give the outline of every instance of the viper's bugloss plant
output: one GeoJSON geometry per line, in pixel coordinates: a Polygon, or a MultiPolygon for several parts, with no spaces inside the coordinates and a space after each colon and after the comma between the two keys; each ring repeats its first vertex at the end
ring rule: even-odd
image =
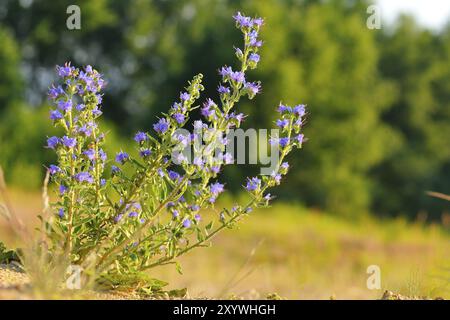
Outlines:
{"type": "Polygon", "coordinates": [[[252,198],[248,203],[206,213],[200,209],[212,208],[225,186],[217,179],[223,167],[233,163],[232,155],[223,152],[228,142],[226,137],[232,128],[239,128],[246,115],[235,110],[235,105],[245,96],[251,99],[261,91],[261,83],[247,79],[247,71],[256,68],[260,60],[258,52],[262,44],[258,35],[264,19],[247,17],[238,12],[234,17],[237,27],[244,34],[244,46],[235,52],[240,64],[239,70],[224,65],[219,71],[222,80],[218,87],[219,102],[207,98],[201,107],[196,104],[203,89],[201,74],[195,76],[170,109],[152,125],[150,132],[137,132],[133,142],[138,150],[136,158],[122,151],[110,159],[102,148],[106,135],[99,129],[98,120],[102,113],[102,90],[106,84],[101,74],[89,66],[79,70],[67,63],[56,70],[63,83],[50,89],[49,95],[55,106],[50,113],[50,119],[65,131],[62,137],[48,137],[47,147],[56,151],[59,163],[49,166],[52,182],[57,185],[58,201],[52,204],[55,213],[47,231],[55,246],[63,247],[72,264],[92,267],[96,274],[128,274],[175,262],[176,258],[197,247],[203,246],[222,229],[232,227],[255,208],[268,206],[272,198],[268,189],[279,184],[290,167],[284,159],[291,150],[301,147],[304,139],[301,130],[305,113],[305,105],[292,107],[279,104],[280,119],[275,122],[282,134],[271,138],[270,143],[279,146],[280,154],[276,169],[271,175],[250,177],[242,184],[252,198]],[[191,111],[200,107],[203,120],[190,121],[191,111]],[[179,132],[193,122],[193,132],[187,135],[179,132]],[[184,151],[188,146],[193,150],[192,161],[184,151]],[[105,166],[110,164],[111,168],[106,175],[105,166]],[[198,143],[200,136],[204,143],[198,143]]]}

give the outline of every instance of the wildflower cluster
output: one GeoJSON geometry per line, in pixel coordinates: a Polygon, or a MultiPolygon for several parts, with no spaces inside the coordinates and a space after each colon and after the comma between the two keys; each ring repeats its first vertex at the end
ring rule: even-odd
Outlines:
{"type": "MultiPolygon", "coordinates": [[[[99,228],[101,223],[99,215],[105,200],[105,185],[104,170],[107,157],[102,147],[105,137],[98,127],[97,118],[102,115],[101,108],[102,98],[101,91],[105,84],[100,74],[90,66],[81,71],[68,63],[63,66],[57,67],[58,76],[63,79],[63,84],[49,89],[49,96],[56,106],[50,113],[50,118],[55,125],[63,128],[64,133],[62,137],[51,136],[47,140],[47,147],[56,151],[58,158],[58,164],[49,166],[49,171],[54,182],[58,185],[59,195],[59,200],[55,205],[59,218],[55,225],[60,232],[65,235],[64,244],[71,253],[74,246],[80,245],[78,235],[74,229],[85,219],[92,219],[92,224],[99,228]]],[[[88,233],[87,238],[93,235],[88,233]]]]}
{"type": "Polygon", "coordinates": [[[101,147],[105,136],[99,131],[96,119],[100,115],[101,93],[104,83],[99,74],[89,66],[81,71],[67,64],[57,69],[64,82],[64,86],[52,87],[49,94],[57,108],[51,112],[51,119],[66,130],[64,137],[52,137],[48,139],[48,147],[56,150],[59,162],[49,168],[54,182],[58,184],[61,198],[54,206],[58,216],[55,235],[64,234],[65,247],[70,249],[71,262],[82,265],[94,261],[95,272],[124,273],[137,272],[169,263],[178,257],[196,247],[202,246],[223,228],[229,228],[255,208],[268,206],[271,196],[267,189],[278,184],[290,167],[284,159],[293,148],[302,146],[303,136],[300,132],[305,112],[304,105],[292,107],[279,105],[280,119],[275,122],[281,130],[281,137],[272,137],[271,142],[280,146],[280,158],[273,175],[249,178],[244,186],[251,196],[251,201],[245,205],[236,205],[232,208],[215,211],[214,204],[227,187],[217,179],[223,167],[233,163],[233,157],[224,150],[229,142],[227,136],[231,129],[240,127],[246,116],[235,110],[235,105],[245,96],[251,99],[262,90],[260,82],[247,80],[247,70],[256,68],[260,59],[258,52],[263,43],[258,36],[264,19],[247,17],[238,12],[234,17],[237,27],[242,31],[244,38],[243,47],[234,49],[241,65],[236,70],[226,65],[218,70],[222,80],[218,87],[219,102],[207,98],[201,106],[197,104],[203,89],[201,74],[194,77],[167,113],[162,115],[151,127],[149,132],[139,131],[134,136],[136,157],[121,150],[114,156],[110,177],[104,177],[106,156],[101,147]],[[189,115],[199,107],[203,119],[193,120],[189,115]],[[212,214],[204,214],[202,210],[209,207],[214,209],[212,214]]]}
{"type": "Polygon", "coordinates": [[[306,114],[306,105],[299,105],[292,107],[280,104],[277,111],[280,113],[280,118],[275,121],[276,126],[281,130],[281,136],[273,137],[269,140],[270,144],[279,146],[280,156],[276,169],[272,172],[270,176],[263,176],[261,179],[257,177],[248,178],[246,183],[245,188],[254,198],[254,202],[260,206],[267,206],[269,202],[272,198],[270,193],[264,193],[268,188],[279,185],[283,176],[286,175],[289,169],[289,163],[284,160],[287,154],[294,148],[301,148],[305,137],[301,131],[304,119],[303,119],[306,114]]]}

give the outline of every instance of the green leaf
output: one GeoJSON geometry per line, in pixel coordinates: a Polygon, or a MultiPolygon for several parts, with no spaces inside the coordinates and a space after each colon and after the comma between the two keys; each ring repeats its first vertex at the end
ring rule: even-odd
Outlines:
{"type": "Polygon", "coordinates": [[[179,274],[182,275],[183,273],[181,264],[179,262],[175,262],[176,266],[176,269],[179,274]]]}
{"type": "Polygon", "coordinates": [[[203,242],[205,238],[203,232],[202,234],[201,230],[197,230],[197,239],[199,242],[203,242]]]}
{"type": "Polygon", "coordinates": [[[212,221],[206,225],[205,228],[208,232],[209,231],[213,228],[214,222],[215,221],[212,221]]]}
{"type": "Polygon", "coordinates": [[[20,259],[16,251],[17,250],[11,250],[7,249],[3,242],[0,241],[0,264],[8,264],[12,262],[20,262],[20,259]]]}
{"type": "Polygon", "coordinates": [[[187,294],[187,288],[184,288],[180,289],[170,290],[168,293],[169,296],[173,298],[185,298],[187,294]]]}

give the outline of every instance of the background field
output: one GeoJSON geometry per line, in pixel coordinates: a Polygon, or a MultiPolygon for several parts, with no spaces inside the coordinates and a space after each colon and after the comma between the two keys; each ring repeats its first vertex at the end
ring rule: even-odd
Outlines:
{"type": "MultiPolygon", "coordinates": [[[[380,298],[385,289],[408,296],[421,296],[450,298],[449,259],[450,237],[443,227],[437,224],[425,226],[420,222],[408,222],[402,218],[377,221],[370,217],[352,221],[294,205],[275,204],[272,208],[254,211],[237,230],[227,230],[215,239],[211,248],[200,248],[180,259],[183,269],[183,275],[178,274],[174,266],[169,265],[152,270],[152,276],[170,283],[169,288],[176,289],[187,287],[191,297],[229,298],[234,295],[245,298],[262,298],[271,293],[277,293],[283,297],[294,299],[367,299],[380,298]],[[365,271],[369,265],[378,265],[381,270],[381,290],[369,290],[366,286],[368,275],[365,271]]],[[[18,213],[30,227],[37,222],[35,214],[40,208],[40,194],[14,191],[12,195],[18,213]]],[[[4,223],[0,223],[0,233],[9,245],[20,245],[20,239],[16,239],[4,223]]]]}

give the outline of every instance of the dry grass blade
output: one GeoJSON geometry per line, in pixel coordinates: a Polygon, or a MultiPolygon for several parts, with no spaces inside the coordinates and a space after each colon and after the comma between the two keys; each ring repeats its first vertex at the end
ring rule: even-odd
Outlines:
{"type": "Polygon", "coordinates": [[[17,216],[14,211],[8,194],[7,189],[6,183],[4,177],[4,171],[0,165],[0,196],[3,198],[4,204],[0,210],[7,219],[12,229],[20,236],[25,237],[26,235],[26,230],[25,226],[22,222],[17,216]]]}
{"type": "MultiPolygon", "coordinates": [[[[0,204],[0,215],[2,215],[8,221],[10,221],[11,217],[11,215],[9,211],[7,206],[3,204],[0,204]]],[[[1,165],[0,168],[0,195],[2,195],[3,197],[4,191],[5,189],[6,191],[6,186],[4,178],[4,174],[1,165]]]]}
{"type": "Polygon", "coordinates": [[[48,172],[47,170],[44,182],[42,191],[43,209],[43,213],[44,213],[46,217],[48,217],[50,213],[50,209],[48,191],[48,187],[50,176],[49,170],[48,172]]]}
{"type": "Polygon", "coordinates": [[[450,201],[450,195],[447,195],[442,193],[431,191],[429,191],[425,193],[429,194],[427,195],[437,198],[442,199],[448,201],[450,201]]]}
{"type": "Polygon", "coordinates": [[[6,185],[4,177],[4,173],[2,168],[0,165],[0,192],[1,192],[6,189],[6,185]]]}
{"type": "Polygon", "coordinates": [[[3,216],[8,222],[9,220],[10,222],[11,216],[8,209],[5,205],[1,204],[0,205],[0,216],[3,216]]]}
{"type": "Polygon", "coordinates": [[[257,248],[262,245],[262,244],[265,240],[266,239],[261,239],[258,243],[251,251],[249,255],[242,265],[237,270],[229,280],[227,283],[220,292],[217,298],[221,298],[225,297],[226,293],[242,281],[251,274],[254,270],[254,268],[252,268],[246,272],[245,271],[244,275],[239,278],[238,277],[241,272],[242,271],[247,267],[256,253],[257,248]]]}
{"type": "Polygon", "coordinates": [[[52,215],[51,213],[50,200],[48,194],[48,186],[50,178],[50,172],[48,171],[47,170],[42,189],[42,199],[43,205],[42,216],[41,225],[42,231],[41,233],[42,237],[41,241],[48,241],[47,236],[50,231],[49,228],[50,228],[52,215]]]}

